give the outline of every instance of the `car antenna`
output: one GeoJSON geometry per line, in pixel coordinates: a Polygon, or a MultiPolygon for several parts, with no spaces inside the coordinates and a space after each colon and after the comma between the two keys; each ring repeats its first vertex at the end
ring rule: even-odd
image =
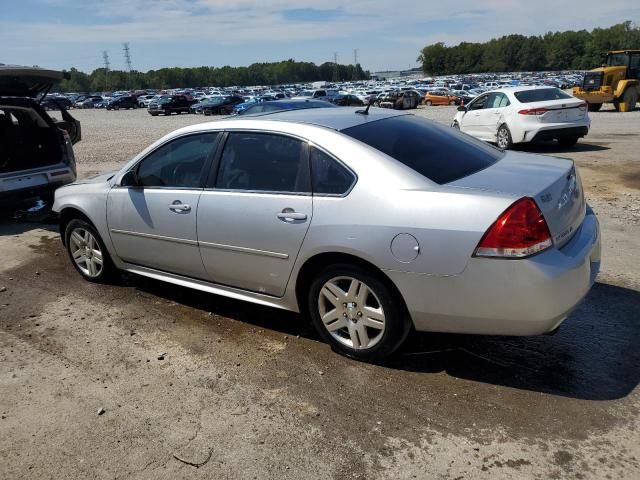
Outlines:
{"type": "Polygon", "coordinates": [[[373,102],[371,100],[367,105],[367,107],[363,110],[356,110],[356,114],[368,115],[369,108],[370,108],[373,102]]]}

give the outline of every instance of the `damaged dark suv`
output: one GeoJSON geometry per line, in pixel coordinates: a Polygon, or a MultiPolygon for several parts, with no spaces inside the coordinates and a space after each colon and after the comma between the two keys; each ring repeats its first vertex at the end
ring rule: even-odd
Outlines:
{"type": "Polygon", "coordinates": [[[0,210],[11,206],[12,202],[27,198],[39,196],[46,201],[53,197],[53,193],[57,187],[73,182],[76,178],[76,165],[72,145],[81,140],[81,130],[80,123],[72,117],[62,105],[56,110],[47,112],[42,106],[41,102],[54,84],[65,78],[65,73],[33,67],[26,67],[0,64],[0,210]]]}

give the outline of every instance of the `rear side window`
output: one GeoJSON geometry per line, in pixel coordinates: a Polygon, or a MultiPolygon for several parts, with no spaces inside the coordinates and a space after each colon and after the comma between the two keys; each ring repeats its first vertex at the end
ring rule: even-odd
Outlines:
{"type": "Polygon", "coordinates": [[[570,95],[557,88],[544,88],[540,89],[526,90],[514,93],[514,96],[522,103],[530,103],[544,101],[568,99],[573,97],[570,95]]]}
{"type": "Polygon", "coordinates": [[[215,187],[220,189],[277,192],[308,193],[310,189],[307,146],[300,140],[281,135],[245,132],[234,132],[229,134],[221,159],[215,187]]]}
{"type": "Polygon", "coordinates": [[[342,195],[348,192],[355,180],[354,175],[336,160],[321,150],[311,146],[310,155],[313,193],[323,195],[342,195]]]}
{"type": "Polygon", "coordinates": [[[452,128],[440,125],[413,115],[404,115],[372,122],[342,130],[343,133],[360,141],[384,153],[438,184],[445,184],[475,173],[493,164],[504,156],[503,152],[483,142],[452,128]]]}

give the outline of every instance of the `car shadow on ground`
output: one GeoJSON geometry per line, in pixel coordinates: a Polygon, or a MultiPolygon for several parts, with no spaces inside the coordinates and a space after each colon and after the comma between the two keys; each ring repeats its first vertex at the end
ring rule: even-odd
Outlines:
{"type": "Polygon", "coordinates": [[[55,214],[51,210],[50,206],[42,200],[37,198],[16,202],[6,205],[0,205],[0,236],[16,235],[21,234],[34,229],[42,229],[54,232],[58,232],[58,220],[55,214]]]}
{"type": "MultiPolygon", "coordinates": [[[[434,373],[443,371],[454,377],[485,383],[586,400],[613,400],[628,396],[640,381],[640,320],[640,292],[630,289],[598,282],[575,312],[569,317],[555,335],[528,337],[477,336],[429,333],[414,333],[394,357],[381,363],[380,367],[413,372],[434,373]]],[[[253,326],[292,336],[299,336],[320,342],[320,338],[308,321],[296,314],[179,287],[162,282],[125,274],[123,280],[126,284],[150,294],[166,298],[191,308],[240,321],[253,326]]]]}
{"type": "Polygon", "coordinates": [[[552,141],[548,142],[540,142],[514,145],[511,150],[525,153],[552,154],[591,152],[609,150],[609,147],[592,143],[588,143],[580,141],[572,147],[562,147],[559,143],[552,141]]]}

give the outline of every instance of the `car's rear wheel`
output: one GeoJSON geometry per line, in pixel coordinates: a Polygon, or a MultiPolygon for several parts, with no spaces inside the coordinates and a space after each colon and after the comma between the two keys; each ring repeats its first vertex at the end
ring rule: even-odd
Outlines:
{"type": "Polygon", "coordinates": [[[428,106],[432,106],[432,102],[431,100],[427,100],[426,102],[425,100],[425,105],[428,106]]]}
{"type": "Polygon", "coordinates": [[[308,296],[308,306],[314,325],[322,337],[336,350],[348,356],[364,360],[380,360],[390,355],[402,344],[411,326],[401,301],[393,290],[376,275],[360,267],[349,265],[334,265],[328,267],[313,279],[308,296]]]}
{"type": "Polygon", "coordinates": [[[93,282],[101,282],[110,278],[116,270],[111,260],[107,250],[100,236],[92,225],[81,219],[73,219],[67,225],[65,232],[65,244],[72,263],[78,272],[86,279],[93,282]]]}
{"type": "Polygon", "coordinates": [[[558,138],[558,142],[561,146],[566,147],[571,147],[575,145],[578,141],[579,137],[573,136],[569,136],[567,137],[562,137],[558,138]]]}
{"type": "Polygon", "coordinates": [[[496,142],[498,147],[503,150],[507,150],[513,146],[512,139],[510,132],[507,126],[503,124],[499,128],[497,132],[496,142]]]}

